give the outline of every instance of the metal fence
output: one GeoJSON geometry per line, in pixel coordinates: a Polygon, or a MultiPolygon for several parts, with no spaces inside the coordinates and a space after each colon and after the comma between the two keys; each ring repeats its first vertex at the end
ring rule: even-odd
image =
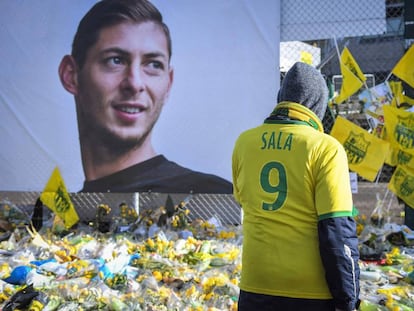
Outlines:
{"type": "MultiPolygon", "coordinates": [[[[331,97],[341,89],[342,79],[339,62],[339,52],[346,46],[367,78],[366,85],[369,88],[387,81],[398,79],[389,74],[413,41],[406,36],[405,29],[406,10],[411,7],[410,0],[392,0],[365,1],[350,1],[345,1],[354,7],[363,16],[365,11],[368,15],[370,8],[366,3],[370,2],[382,5],[384,12],[382,12],[386,30],[380,34],[372,34],[373,23],[367,20],[362,19],[354,23],[355,27],[363,30],[361,36],[346,36],[326,39],[293,41],[281,41],[281,78],[281,82],[288,68],[284,68],[284,60],[289,58],[312,63],[316,68],[320,69],[330,87],[331,97]]],[[[323,120],[325,131],[329,133],[337,116],[341,115],[367,130],[371,130],[364,112],[363,104],[359,99],[358,92],[339,105],[333,105],[326,114],[323,120]]],[[[319,14],[318,9],[336,11],[339,16],[338,10],[346,10],[342,7],[335,6],[338,1],[313,1],[317,4],[321,3],[326,6],[322,8],[316,5],[312,7],[305,5],[301,8],[300,4],[305,2],[297,2],[296,13],[299,18],[305,19],[315,14],[319,14]]],[[[377,177],[378,182],[388,182],[392,175],[394,168],[385,164],[377,177]]],[[[300,38],[315,37],[314,29],[310,27],[307,34],[307,27],[302,27],[300,38]]],[[[412,94],[413,90],[403,83],[406,96],[412,94]]],[[[341,27],[342,20],[338,19],[332,23],[332,27],[341,27]]],[[[346,29],[340,29],[343,33],[347,33],[346,29]]],[[[362,177],[358,177],[360,181],[365,181],[362,177]]],[[[281,14],[289,14],[283,10],[281,14]]],[[[352,24],[345,27],[353,28],[352,24]]],[[[352,28],[348,32],[352,34],[352,28]]]]}
{"type": "MultiPolygon", "coordinates": [[[[175,206],[183,203],[190,213],[188,217],[193,221],[197,219],[206,220],[214,218],[224,225],[237,225],[241,224],[241,210],[239,205],[231,194],[189,194],[143,193],[69,193],[70,198],[81,221],[85,222],[94,221],[96,217],[97,207],[102,204],[108,205],[110,211],[106,217],[112,220],[119,216],[120,210],[119,205],[125,204],[136,211],[137,214],[142,213],[149,209],[154,210],[167,205],[167,199],[171,198],[171,203],[175,206]]],[[[40,196],[41,192],[24,192],[0,191],[0,217],[5,205],[12,205],[25,212],[31,217],[36,201],[40,196]]]]}

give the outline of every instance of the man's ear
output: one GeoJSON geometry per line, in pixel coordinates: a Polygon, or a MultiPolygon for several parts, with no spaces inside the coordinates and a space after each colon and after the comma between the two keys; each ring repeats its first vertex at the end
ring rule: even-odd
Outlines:
{"type": "Polygon", "coordinates": [[[165,99],[167,99],[168,98],[173,84],[174,78],[174,68],[172,67],[170,67],[169,74],[169,82],[167,94],[165,99]]]}
{"type": "Polygon", "coordinates": [[[58,69],[60,80],[64,88],[70,93],[74,95],[76,95],[78,90],[77,77],[77,68],[76,63],[74,59],[71,55],[65,55],[61,61],[61,62],[58,69]]]}

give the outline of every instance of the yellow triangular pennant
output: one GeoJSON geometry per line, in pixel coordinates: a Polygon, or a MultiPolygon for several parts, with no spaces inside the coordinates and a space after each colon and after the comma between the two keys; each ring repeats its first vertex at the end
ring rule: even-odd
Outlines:
{"type": "Polygon", "coordinates": [[[67,228],[71,227],[79,221],[79,217],[70,198],[69,194],[66,189],[63,179],[57,166],[52,173],[50,178],[43,191],[40,196],[41,201],[59,217],[61,218],[67,228]]]}

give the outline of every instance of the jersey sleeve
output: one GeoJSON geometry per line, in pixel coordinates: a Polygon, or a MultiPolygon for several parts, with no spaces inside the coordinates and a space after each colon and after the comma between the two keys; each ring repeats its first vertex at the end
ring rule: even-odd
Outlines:
{"type": "Polygon", "coordinates": [[[317,158],[315,168],[315,204],[319,220],[335,217],[352,216],[352,210],[353,206],[348,164],[347,155],[342,145],[332,137],[329,137],[323,149],[314,153],[317,158]]]}

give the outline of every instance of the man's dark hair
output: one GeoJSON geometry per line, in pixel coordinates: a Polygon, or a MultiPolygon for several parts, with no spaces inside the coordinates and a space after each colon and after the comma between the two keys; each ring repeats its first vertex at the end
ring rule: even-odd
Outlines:
{"type": "Polygon", "coordinates": [[[172,51],[172,45],[170,33],[168,26],[164,23],[162,15],[156,7],[150,2],[146,0],[101,0],[94,5],[85,15],[80,22],[72,44],[72,55],[80,69],[85,63],[87,53],[91,47],[95,44],[98,39],[101,30],[107,27],[115,25],[127,21],[135,23],[147,22],[149,21],[160,25],[164,32],[167,40],[169,59],[171,59],[172,51]]]}

